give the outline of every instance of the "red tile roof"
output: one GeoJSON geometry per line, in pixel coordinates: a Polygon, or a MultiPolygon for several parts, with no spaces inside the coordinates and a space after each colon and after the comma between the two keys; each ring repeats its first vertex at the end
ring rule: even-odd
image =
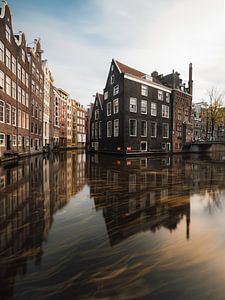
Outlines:
{"type": "Polygon", "coordinates": [[[128,66],[120,62],[115,60],[116,63],[122,73],[126,73],[137,77],[141,77],[140,78],[144,76],[146,74],[142,72],[128,66]]]}

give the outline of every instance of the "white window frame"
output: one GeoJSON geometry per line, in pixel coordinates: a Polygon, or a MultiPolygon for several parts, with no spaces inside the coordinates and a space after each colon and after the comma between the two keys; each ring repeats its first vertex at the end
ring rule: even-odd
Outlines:
{"type": "Polygon", "coordinates": [[[112,137],[112,121],[107,121],[107,138],[108,138],[112,137]]]}
{"type": "Polygon", "coordinates": [[[7,67],[7,68],[11,70],[11,55],[10,51],[6,48],[5,52],[6,50],[5,64],[7,67]]]}
{"type": "Polygon", "coordinates": [[[151,116],[157,116],[157,106],[156,102],[151,102],[151,116]],[[155,108],[152,107],[155,106],[155,108]],[[153,112],[154,110],[154,114],[153,112]]]}
{"type": "Polygon", "coordinates": [[[169,137],[169,124],[167,123],[162,123],[162,138],[168,139],[169,137]],[[163,133],[163,126],[166,125],[167,125],[167,136],[164,136],[163,133]]]}
{"type": "Polygon", "coordinates": [[[148,86],[144,85],[141,85],[141,95],[144,96],[148,96],[148,86]]]}
{"type": "Polygon", "coordinates": [[[5,147],[5,134],[0,132],[0,137],[3,136],[3,138],[0,138],[0,147],[5,147]],[[4,142],[1,142],[2,141],[4,142]]]}
{"type": "Polygon", "coordinates": [[[158,100],[163,101],[163,91],[159,90],[158,91],[158,100]]]}
{"type": "Polygon", "coordinates": [[[16,126],[16,107],[12,106],[11,109],[11,124],[14,126],[16,126]],[[13,111],[14,113],[14,124],[13,121],[13,116],[12,118],[13,115],[13,111]]]}
{"type": "Polygon", "coordinates": [[[95,111],[95,120],[99,120],[99,109],[98,109],[96,110],[95,111]]]}
{"type": "Polygon", "coordinates": [[[152,138],[156,138],[157,136],[157,122],[150,122],[150,135],[151,133],[150,137],[152,138]],[[154,123],[155,125],[155,133],[156,134],[152,135],[152,129],[151,124],[154,123]]]}
{"type": "Polygon", "coordinates": [[[137,120],[135,119],[129,119],[129,136],[133,136],[133,137],[137,136],[137,120]],[[135,134],[131,134],[131,125],[130,127],[131,121],[135,121],[135,134]]]}
{"type": "Polygon", "coordinates": [[[168,105],[164,105],[163,103],[162,108],[162,117],[165,118],[169,118],[169,106],[168,105]]]}
{"type": "Polygon", "coordinates": [[[140,144],[140,151],[144,152],[148,152],[147,151],[148,142],[146,141],[141,141],[140,144]],[[144,144],[146,145],[146,149],[144,150],[141,149],[141,145],[144,144]]]}
{"type": "Polygon", "coordinates": [[[114,114],[119,113],[119,98],[117,98],[113,100],[113,112],[114,114]]]}
{"type": "Polygon", "coordinates": [[[107,106],[107,116],[111,116],[111,102],[108,102],[106,106],[107,106]]]}
{"type": "Polygon", "coordinates": [[[114,137],[118,137],[119,135],[119,119],[115,119],[114,122],[114,131],[113,129],[114,133],[114,137]]]}
{"type": "Polygon", "coordinates": [[[110,78],[110,81],[111,85],[115,83],[115,75],[113,73],[110,78]]]}
{"type": "Polygon", "coordinates": [[[4,71],[3,73],[0,69],[0,86],[4,92],[5,89],[5,76],[4,71]]]}
{"type": "Polygon", "coordinates": [[[3,120],[1,121],[0,119],[0,123],[5,123],[5,102],[2,100],[0,100],[1,103],[2,101],[3,105],[3,120]]]}
{"type": "Polygon", "coordinates": [[[129,106],[129,110],[130,112],[137,113],[137,99],[138,98],[130,97],[129,106]]]}
{"type": "Polygon", "coordinates": [[[145,120],[141,120],[141,137],[147,137],[148,131],[148,122],[145,120]],[[146,126],[146,132],[143,136],[142,131],[142,122],[145,122],[146,126]]]}
{"type": "Polygon", "coordinates": [[[166,92],[166,102],[169,103],[170,103],[170,93],[166,92]]]}
{"type": "Polygon", "coordinates": [[[119,84],[118,84],[114,86],[113,89],[113,96],[117,95],[118,93],[119,95],[119,84]]]}
{"type": "Polygon", "coordinates": [[[141,100],[141,110],[141,114],[147,114],[148,107],[148,103],[147,100],[141,100]],[[142,105],[144,103],[147,105],[145,107],[146,111],[144,111],[142,110],[143,106],[142,105]]]}
{"type": "Polygon", "coordinates": [[[12,111],[11,106],[10,104],[6,103],[5,108],[5,123],[11,125],[11,115],[12,111]],[[9,114],[9,120],[7,123],[7,120],[6,115],[9,114]],[[9,107],[9,112],[8,110],[9,107]]]}

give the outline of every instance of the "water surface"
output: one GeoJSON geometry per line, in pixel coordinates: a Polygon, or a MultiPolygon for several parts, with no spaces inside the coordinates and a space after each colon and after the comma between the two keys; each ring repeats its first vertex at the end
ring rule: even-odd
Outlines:
{"type": "Polygon", "coordinates": [[[190,299],[224,299],[225,291],[225,162],[222,155],[207,156],[139,157],[127,158],[99,155],[87,156],[83,153],[71,151],[45,157],[35,156],[15,164],[1,165],[0,170],[0,299],[190,299]]]}

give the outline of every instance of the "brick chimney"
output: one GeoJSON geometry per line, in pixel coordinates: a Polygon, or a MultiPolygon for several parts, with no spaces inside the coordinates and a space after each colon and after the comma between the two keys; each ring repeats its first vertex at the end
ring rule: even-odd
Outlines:
{"type": "Polygon", "coordinates": [[[193,87],[192,72],[192,63],[190,63],[189,66],[189,83],[188,81],[189,92],[192,96],[193,93],[193,87]]]}

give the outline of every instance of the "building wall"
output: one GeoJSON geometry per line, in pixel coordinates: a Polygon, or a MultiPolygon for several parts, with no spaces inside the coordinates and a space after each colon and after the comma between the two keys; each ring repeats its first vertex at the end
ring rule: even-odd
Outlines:
{"type": "Polygon", "coordinates": [[[14,36],[12,25],[10,8],[5,4],[3,4],[0,17],[0,56],[0,97],[1,105],[0,128],[0,157],[5,153],[29,153],[29,63],[28,61],[25,37],[23,32],[16,36],[14,36]]]}

